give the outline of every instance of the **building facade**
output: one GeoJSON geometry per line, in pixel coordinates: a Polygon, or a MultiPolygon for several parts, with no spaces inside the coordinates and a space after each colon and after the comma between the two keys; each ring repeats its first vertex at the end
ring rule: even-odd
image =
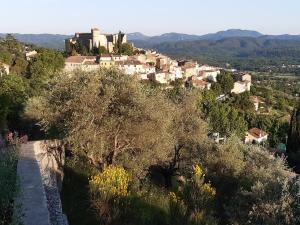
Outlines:
{"type": "Polygon", "coordinates": [[[65,66],[64,70],[65,72],[69,72],[77,70],[87,71],[86,72],[97,70],[100,68],[97,57],[93,56],[71,56],[66,59],[65,60],[65,66]]]}

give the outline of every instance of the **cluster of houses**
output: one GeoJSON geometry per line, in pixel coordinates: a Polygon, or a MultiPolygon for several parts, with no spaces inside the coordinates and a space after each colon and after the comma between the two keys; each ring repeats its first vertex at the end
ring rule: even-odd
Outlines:
{"type": "MultiPolygon", "coordinates": [[[[139,53],[132,56],[122,55],[102,54],[98,56],[83,56],[79,55],[66,58],[65,63],[65,71],[70,72],[76,70],[91,71],[99,69],[101,67],[107,68],[114,67],[119,69],[128,75],[134,76],[137,80],[154,80],[159,83],[167,85],[171,82],[177,79],[183,79],[186,83],[190,84],[194,87],[202,90],[211,88],[212,83],[217,82],[217,77],[221,72],[221,68],[205,65],[200,65],[196,62],[188,60],[179,60],[181,61],[174,60],[169,57],[151,50],[143,50],[139,49],[139,53]]],[[[234,78],[235,82],[234,87],[231,92],[237,94],[239,94],[250,90],[251,86],[251,74],[234,73],[234,78]]]]}

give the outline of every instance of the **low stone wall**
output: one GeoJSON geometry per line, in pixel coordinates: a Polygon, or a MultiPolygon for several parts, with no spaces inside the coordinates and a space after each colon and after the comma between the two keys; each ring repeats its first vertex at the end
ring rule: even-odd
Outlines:
{"type": "Polygon", "coordinates": [[[34,142],[34,149],[35,153],[40,169],[43,184],[45,191],[47,202],[48,209],[50,217],[50,221],[51,225],[67,225],[68,223],[66,217],[62,211],[62,206],[61,202],[60,195],[61,186],[63,178],[62,166],[64,165],[64,150],[61,146],[61,142],[57,140],[53,140],[49,141],[38,141],[34,142]]]}

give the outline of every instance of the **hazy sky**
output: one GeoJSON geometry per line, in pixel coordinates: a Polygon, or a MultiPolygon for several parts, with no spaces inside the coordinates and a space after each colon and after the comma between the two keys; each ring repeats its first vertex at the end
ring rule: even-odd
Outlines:
{"type": "Polygon", "coordinates": [[[134,32],[138,31],[151,35],[169,32],[177,32],[193,34],[203,34],[232,28],[251,29],[259,31],[266,34],[281,34],[285,33],[296,34],[300,34],[300,0],[0,0],[0,33],[49,33],[72,34],[78,31],[87,31],[92,27],[98,27],[104,32],[116,32],[120,30],[127,32],[134,32]]]}

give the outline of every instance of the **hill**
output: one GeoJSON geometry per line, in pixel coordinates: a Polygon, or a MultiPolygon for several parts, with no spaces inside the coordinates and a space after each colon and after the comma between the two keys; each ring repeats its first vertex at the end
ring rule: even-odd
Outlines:
{"type": "MultiPolygon", "coordinates": [[[[13,34],[12,34],[16,39],[22,42],[27,43],[34,44],[38,46],[43,47],[55,49],[64,50],[64,40],[71,37],[71,35],[50,34],[21,34],[15,33],[13,34]]],[[[0,37],[5,37],[6,35],[7,34],[1,33],[0,32],[0,37]]]]}
{"type": "Polygon", "coordinates": [[[217,33],[202,35],[194,35],[171,32],[173,33],[166,33],[161,35],[155,36],[147,36],[141,33],[132,33],[128,34],[128,40],[138,44],[136,45],[150,45],[157,44],[165,42],[191,41],[202,40],[221,40],[225,38],[236,37],[255,37],[255,38],[263,36],[264,35],[256,31],[246,30],[234,29],[229,30],[217,32],[217,33]]]}
{"type": "Polygon", "coordinates": [[[173,33],[166,33],[161,35],[155,36],[147,36],[141,33],[132,33],[128,34],[128,39],[131,41],[146,41],[151,44],[164,42],[185,41],[206,40],[220,40],[225,38],[236,37],[252,37],[256,38],[264,35],[256,31],[247,30],[233,29],[229,29],[231,30],[222,31],[215,33],[203,35],[194,35],[171,32],[173,33]]]}
{"type": "Polygon", "coordinates": [[[215,65],[220,65],[224,66],[229,63],[234,67],[240,69],[259,70],[271,66],[282,66],[282,64],[293,64],[300,65],[300,40],[293,40],[269,39],[263,36],[257,38],[245,37],[226,38],[221,40],[201,40],[191,41],[169,42],[165,42],[157,44],[151,44],[143,42],[136,42],[136,46],[141,47],[151,48],[176,58],[191,58],[197,60],[201,63],[209,63],[215,65]]]}

